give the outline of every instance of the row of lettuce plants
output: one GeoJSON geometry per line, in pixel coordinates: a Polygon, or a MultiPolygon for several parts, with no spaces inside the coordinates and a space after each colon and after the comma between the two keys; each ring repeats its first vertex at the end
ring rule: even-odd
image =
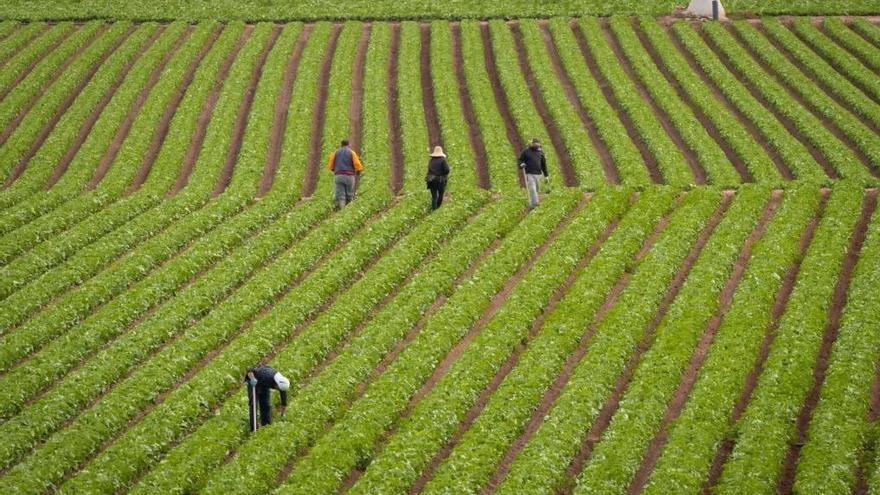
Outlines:
{"type": "Polygon", "coordinates": [[[686,23],[673,23],[672,30],[686,52],[738,110],[756,126],[762,135],[778,152],[784,164],[791,172],[795,178],[812,182],[824,182],[828,180],[818,163],[811,156],[805,146],[792,136],[778,119],[750,93],[748,88],[731,73],[706,44],[695,30],[686,23]]]}
{"type": "MultiPolygon", "coordinates": [[[[835,169],[843,177],[855,175],[860,171],[864,174],[864,168],[854,153],[829,130],[823,126],[822,122],[807,109],[800,105],[786,89],[762,68],[749,52],[739,44],[732,34],[725,27],[718,25],[706,25],[702,29],[706,37],[739,74],[743,81],[751,85],[780,117],[790,120],[798,133],[821,153],[823,159],[835,169]]],[[[820,167],[817,172],[823,173],[820,167]]]]}
{"type": "Polygon", "coordinates": [[[796,421],[806,397],[814,382],[813,372],[826,329],[829,308],[853,231],[861,212],[863,189],[855,187],[836,187],[829,201],[824,216],[798,275],[798,280],[781,320],[766,362],[751,399],[736,428],[736,444],[725,466],[716,488],[717,493],[775,493],[784,459],[796,434],[796,421]]]}
{"type": "MultiPolygon", "coordinates": [[[[508,281],[511,276],[528,261],[537,245],[545,241],[555,226],[578,201],[575,194],[560,194],[550,199],[541,206],[544,215],[530,215],[478,266],[470,279],[451,295],[446,303],[428,319],[423,329],[377,379],[369,384],[363,394],[337,424],[326,434],[333,435],[334,430],[345,429],[353,421],[365,427],[366,423],[387,425],[397,417],[410,398],[430,376],[439,362],[489,307],[492,298],[508,281]]],[[[308,445],[314,441],[314,436],[323,430],[325,423],[312,424],[312,414],[321,414],[321,404],[305,404],[315,412],[287,418],[250,441],[247,445],[250,455],[234,457],[233,461],[215,472],[206,485],[206,492],[229,490],[229,479],[241,479],[241,473],[254,472],[243,484],[236,483],[236,490],[245,493],[256,493],[270,487],[277,474],[308,445]],[[269,446],[274,455],[268,459],[262,454],[266,452],[259,446],[269,446]],[[256,457],[262,460],[256,465],[248,460],[256,457]]],[[[383,426],[368,438],[347,436],[347,442],[365,443],[362,451],[368,451],[384,430],[383,426]]]]}
{"type": "MultiPolygon", "coordinates": [[[[880,214],[875,210],[847,295],[847,304],[841,321],[838,338],[834,345],[819,403],[813,413],[807,436],[809,440],[802,450],[796,473],[795,490],[800,493],[851,494],[856,480],[855,474],[865,446],[876,433],[867,419],[871,405],[871,388],[876,376],[876,364],[880,358],[880,333],[873,330],[880,327],[877,313],[880,277],[880,214]]],[[[868,479],[872,473],[866,473],[868,479]]]]}
{"type": "Polygon", "coordinates": [[[410,230],[426,212],[422,202],[410,198],[383,216],[353,239],[274,305],[262,318],[247,327],[245,331],[227,340],[228,344],[217,349],[217,342],[205,346],[206,350],[214,349],[205,365],[189,372],[192,378],[169,392],[153,412],[125,431],[108,446],[100,451],[89,463],[62,487],[61,491],[113,492],[125,485],[153,464],[158,456],[165,453],[172,443],[204,420],[232,392],[240,390],[240,379],[246,370],[297,333],[299,328],[316,314],[349,284],[353,282],[401,236],[410,230]]]}
{"type": "Polygon", "coordinates": [[[743,181],[719,145],[703,126],[693,125],[698,119],[687,103],[682,99],[657,67],[641,43],[632,25],[632,21],[624,18],[615,18],[610,21],[610,27],[634,72],[657,104],[668,117],[681,136],[683,141],[695,154],[701,167],[705,169],[708,183],[723,187],[732,187],[743,181]]]}
{"type": "Polygon", "coordinates": [[[399,51],[397,64],[398,70],[397,90],[399,95],[398,102],[398,110],[401,115],[401,141],[403,149],[404,189],[410,192],[418,191],[424,189],[425,159],[426,152],[430,146],[426,121],[422,112],[418,112],[410,118],[402,118],[407,109],[423,109],[420,68],[421,64],[420,51],[420,25],[415,22],[403,22],[400,27],[399,51]]]}
{"type": "Polygon", "coordinates": [[[867,67],[876,71],[880,71],[880,47],[876,46],[849,28],[841,18],[829,18],[824,19],[823,27],[825,34],[852,53],[867,67]]]}
{"type": "MultiPolygon", "coordinates": [[[[614,284],[627,269],[636,265],[636,254],[670,204],[668,193],[659,197],[655,194],[646,193],[632,206],[631,213],[622,218],[612,234],[580,273],[554,310],[543,323],[543,327],[521,355],[516,365],[492,395],[484,408],[425,486],[425,492],[479,490],[494,472],[501,458],[527,422],[536,405],[561,369],[567,357],[578,344],[614,284]]],[[[611,221],[624,211],[612,211],[595,226],[611,221]]]]}
{"type": "Polygon", "coordinates": [[[3,61],[4,72],[0,77],[0,94],[7,94],[14,86],[15,82],[27,71],[32,69],[34,63],[47,54],[53,45],[63,40],[72,33],[74,29],[72,23],[59,23],[53,27],[42,22],[25,24],[5,39],[0,47],[0,57],[3,61]]]}
{"type": "Polygon", "coordinates": [[[552,19],[550,23],[550,30],[562,63],[568,77],[574,87],[579,99],[589,114],[602,140],[607,147],[623,184],[634,186],[645,185],[651,181],[643,159],[637,147],[628,136],[627,131],[616,112],[604,95],[598,81],[592,77],[585,60],[581,55],[569,21],[565,19],[552,19]]]}
{"type": "Polygon", "coordinates": [[[511,465],[507,474],[496,489],[501,493],[513,493],[551,491],[564,485],[566,469],[574,458],[586,434],[630,356],[634,352],[648,323],[656,313],[671,280],[715,210],[719,207],[720,193],[710,189],[700,189],[689,193],[678,208],[668,214],[668,225],[657,234],[656,242],[630,273],[630,278],[612,307],[596,325],[583,358],[574,365],[573,371],[567,382],[562,385],[561,393],[511,465]]]}
{"type": "Polygon", "coordinates": [[[571,157],[572,165],[580,186],[594,190],[607,183],[599,155],[587,133],[585,126],[571,103],[567,100],[564,89],[553,68],[544,40],[544,34],[536,21],[524,20],[518,22],[519,35],[522,39],[529,65],[550,114],[562,135],[563,141],[571,157]]]}
{"type": "Polygon", "coordinates": [[[713,317],[719,314],[722,289],[730,278],[747,237],[758,226],[768,199],[768,191],[762,187],[743,189],[729,208],[695,262],[680,291],[656,330],[650,346],[640,359],[609,426],[603,433],[579,477],[582,484],[579,490],[593,491],[624,492],[638,469],[649,444],[661,426],[661,420],[703,334],[713,317]]]}
{"type": "Polygon", "coordinates": [[[366,55],[366,64],[364,76],[363,89],[362,117],[361,156],[368,173],[362,177],[360,187],[367,191],[387,189],[390,183],[392,154],[390,141],[390,110],[388,100],[389,73],[391,38],[391,25],[384,23],[374,23],[371,28],[371,33],[366,55]]]}
{"type": "Polygon", "coordinates": [[[817,27],[812,24],[810,19],[805,18],[795,20],[792,26],[793,31],[816,52],[859,87],[868,95],[876,101],[880,98],[880,81],[876,76],[876,70],[865,66],[849,52],[837,44],[817,27]]]}
{"type": "Polygon", "coordinates": [[[669,72],[678,82],[690,99],[712,122],[718,132],[740,158],[746,166],[756,182],[763,184],[778,185],[782,179],[781,175],[767,152],[737,119],[731,110],[720,111],[720,103],[711,90],[696,73],[692,70],[687,61],[672,43],[668,35],[655,19],[641,18],[639,22],[639,27],[669,72]]]}
{"type": "Polygon", "coordinates": [[[519,187],[515,165],[515,153],[519,152],[507,138],[505,122],[499,111],[487,70],[479,23],[472,21],[462,21],[459,26],[463,69],[475,115],[486,152],[486,159],[493,190],[514,191],[519,187]]]}
{"type": "Polygon", "coordinates": [[[748,22],[735,22],[734,26],[737,33],[754,54],[771,67],[778,77],[803,98],[812,108],[836,127],[853,143],[855,148],[864,153],[869,161],[862,166],[856,164],[845,171],[844,177],[870,183],[872,178],[866,167],[877,168],[880,163],[880,138],[857,118],[823,91],[805,74],[796,67],[748,22]]]}
{"type": "Polygon", "coordinates": [[[859,33],[867,40],[879,46],[880,46],[880,29],[869,21],[865,19],[855,19],[850,25],[852,29],[859,33]]]}

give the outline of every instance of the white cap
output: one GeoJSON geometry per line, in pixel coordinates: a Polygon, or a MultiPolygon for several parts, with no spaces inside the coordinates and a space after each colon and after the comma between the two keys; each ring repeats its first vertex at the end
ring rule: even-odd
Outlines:
{"type": "Polygon", "coordinates": [[[274,376],[274,379],[280,391],[287,391],[290,386],[289,380],[280,373],[276,373],[274,376]]]}

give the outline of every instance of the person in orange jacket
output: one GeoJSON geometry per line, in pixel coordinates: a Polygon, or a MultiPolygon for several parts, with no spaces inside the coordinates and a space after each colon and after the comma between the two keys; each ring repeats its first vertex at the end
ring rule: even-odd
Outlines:
{"type": "Polygon", "coordinates": [[[335,198],[339,208],[342,208],[352,201],[355,195],[356,180],[363,171],[363,166],[357,153],[349,147],[349,140],[342,140],[341,147],[331,154],[328,161],[328,169],[335,174],[335,198]]]}

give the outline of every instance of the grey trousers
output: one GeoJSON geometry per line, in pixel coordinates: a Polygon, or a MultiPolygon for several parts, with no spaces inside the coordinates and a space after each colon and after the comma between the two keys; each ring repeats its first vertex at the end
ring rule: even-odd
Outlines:
{"type": "Polygon", "coordinates": [[[527,189],[529,197],[529,207],[532,208],[536,207],[540,203],[539,194],[539,185],[542,175],[540,174],[525,174],[526,189],[527,189]]]}
{"type": "Polygon", "coordinates": [[[355,191],[355,176],[349,175],[337,174],[335,177],[335,198],[338,203],[343,206],[349,203],[354,199],[355,191]]]}

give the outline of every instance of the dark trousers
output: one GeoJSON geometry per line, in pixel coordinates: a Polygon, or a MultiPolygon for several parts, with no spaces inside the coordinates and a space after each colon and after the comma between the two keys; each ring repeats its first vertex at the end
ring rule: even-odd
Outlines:
{"type": "Polygon", "coordinates": [[[430,189],[432,201],[432,209],[436,210],[438,208],[442,205],[443,198],[446,186],[445,183],[432,183],[430,189]]]}
{"type": "Polygon", "coordinates": [[[260,421],[262,425],[266,425],[271,424],[271,405],[270,394],[271,390],[270,388],[257,385],[256,390],[257,399],[259,407],[260,421]]]}

